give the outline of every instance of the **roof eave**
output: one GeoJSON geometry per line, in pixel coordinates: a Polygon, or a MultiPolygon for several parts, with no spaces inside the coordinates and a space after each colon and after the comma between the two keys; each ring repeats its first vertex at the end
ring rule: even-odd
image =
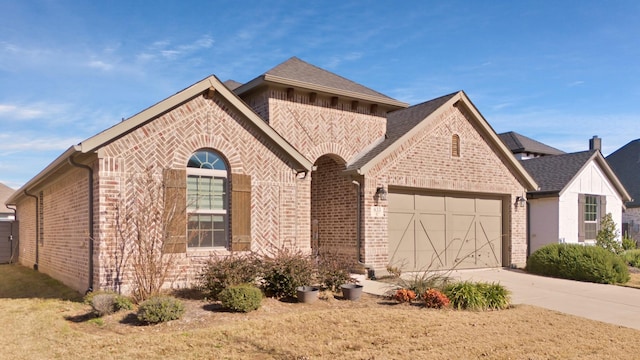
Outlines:
{"type": "Polygon", "coordinates": [[[268,74],[264,74],[239,87],[234,92],[239,95],[243,94],[262,85],[271,83],[305,89],[344,97],[366,101],[388,106],[394,109],[400,109],[408,107],[408,103],[401,102],[394,99],[370,95],[316,84],[301,81],[268,74]]]}

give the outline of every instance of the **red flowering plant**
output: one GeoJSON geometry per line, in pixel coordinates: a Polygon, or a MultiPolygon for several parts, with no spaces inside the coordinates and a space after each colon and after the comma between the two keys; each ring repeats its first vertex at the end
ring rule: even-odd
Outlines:
{"type": "Polygon", "coordinates": [[[402,303],[410,303],[417,298],[415,292],[409,289],[399,289],[394,293],[394,298],[397,302],[402,303]]]}
{"type": "Polygon", "coordinates": [[[425,302],[425,306],[428,308],[435,308],[440,309],[448,306],[450,302],[449,298],[444,294],[438,290],[431,288],[426,291],[422,296],[422,298],[425,302]]]}

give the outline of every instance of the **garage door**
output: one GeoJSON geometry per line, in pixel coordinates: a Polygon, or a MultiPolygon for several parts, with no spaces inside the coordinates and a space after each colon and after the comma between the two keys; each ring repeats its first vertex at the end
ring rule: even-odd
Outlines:
{"type": "Polygon", "coordinates": [[[391,265],[407,270],[482,268],[502,266],[502,201],[499,199],[404,193],[389,193],[388,225],[390,260],[391,265]]]}

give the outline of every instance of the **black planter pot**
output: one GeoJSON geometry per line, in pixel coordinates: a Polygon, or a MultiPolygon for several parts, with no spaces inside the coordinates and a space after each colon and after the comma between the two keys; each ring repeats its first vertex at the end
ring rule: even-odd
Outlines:
{"type": "Polygon", "coordinates": [[[303,303],[309,303],[309,304],[314,302],[318,299],[319,289],[318,287],[308,286],[302,286],[296,288],[297,292],[297,296],[298,302],[303,303]]]}
{"type": "Polygon", "coordinates": [[[357,284],[342,284],[341,287],[343,295],[343,298],[348,300],[355,301],[359,300],[362,294],[363,289],[363,285],[357,284]]]}

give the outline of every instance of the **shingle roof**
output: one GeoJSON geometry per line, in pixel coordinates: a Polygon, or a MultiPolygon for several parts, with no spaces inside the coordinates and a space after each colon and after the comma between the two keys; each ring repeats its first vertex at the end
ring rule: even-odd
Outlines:
{"type": "Polygon", "coordinates": [[[630,194],[634,201],[627,203],[627,206],[632,207],[640,207],[640,139],[636,139],[625,145],[608,156],[606,159],[610,166],[616,174],[627,190],[630,194]]]}
{"type": "Polygon", "coordinates": [[[559,155],[546,156],[519,161],[523,166],[535,180],[540,188],[538,192],[553,193],[560,193],[571,181],[598,150],[590,150],[586,151],[559,155]]]}
{"type": "Polygon", "coordinates": [[[239,87],[242,86],[242,83],[236,81],[231,79],[224,81],[223,83],[228,89],[233,91],[234,90],[239,87]]]}
{"type": "Polygon", "coordinates": [[[345,78],[306,62],[296,57],[291,58],[269,70],[264,73],[267,74],[293,80],[300,81],[306,83],[324,86],[331,88],[343,90],[367,95],[392,99],[392,98],[345,78]]]}
{"type": "Polygon", "coordinates": [[[425,119],[432,113],[458,93],[456,92],[419,104],[403,109],[398,110],[388,113],[387,122],[387,130],[385,138],[383,141],[347,167],[346,171],[358,169],[396,142],[404,135],[425,119]]]}
{"type": "Polygon", "coordinates": [[[503,142],[514,154],[519,153],[530,153],[544,155],[556,155],[565,154],[565,152],[542,143],[518,133],[511,131],[499,134],[498,135],[503,142]]]}
{"type": "Polygon", "coordinates": [[[13,212],[13,210],[6,207],[5,205],[5,201],[7,201],[11,195],[15,192],[15,190],[1,183],[0,184],[0,213],[6,213],[13,212]]]}

